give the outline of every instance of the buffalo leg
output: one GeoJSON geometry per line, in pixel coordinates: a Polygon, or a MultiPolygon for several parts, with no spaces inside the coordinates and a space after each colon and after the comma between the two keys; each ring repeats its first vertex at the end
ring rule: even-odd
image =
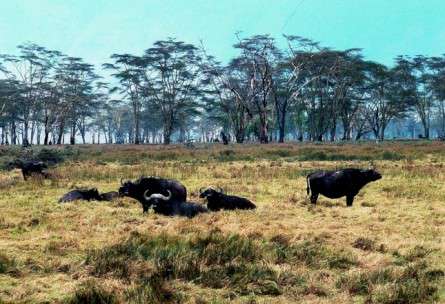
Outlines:
{"type": "Polygon", "coordinates": [[[310,199],[310,200],[312,204],[316,204],[318,197],[318,193],[312,193],[310,199]]]}
{"type": "Polygon", "coordinates": [[[149,206],[145,204],[142,205],[143,209],[143,213],[147,213],[147,212],[149,208],[149,206]]]}
{"type": "Polygon", "coordinates": [[[346,199],[347,206],[350,207],[353,205],[354,196],[347,196],[346,199]]]}

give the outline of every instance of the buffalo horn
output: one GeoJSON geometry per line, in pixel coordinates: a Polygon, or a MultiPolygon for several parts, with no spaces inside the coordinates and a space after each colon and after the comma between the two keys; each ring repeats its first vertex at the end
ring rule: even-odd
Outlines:
{"type": "Polygon", "coordinates": [[[165,196],[160,193],[154,193],[150,195],[146,194],[151,190],[146,190],[143,195],[145,200],[156,199],[160,199],[166,201],[170,200],[170,199],[172,195],[170,190],[165,190],[168,192],[168,196],[165,196]]]}

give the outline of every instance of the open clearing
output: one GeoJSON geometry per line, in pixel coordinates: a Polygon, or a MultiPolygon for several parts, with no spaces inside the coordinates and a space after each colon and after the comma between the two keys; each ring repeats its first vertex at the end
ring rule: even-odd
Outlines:
{"type": "MultiPolygon", "coordinates": [[[[53,148],[53,152],[65,156],[65,162],[51,170],[56,180],[24,182],[19,171],[0,171],[0,303],[52,303],[57,302],[82,303],[313,303],[445,303],[445,144],[437,142],[388,143],[383,144],[333,145],[290,145],[199,146],[189,149],[176,146],[89,146],[53,148]],[[154,175],[177,179],[187,187],[190,201],[199,201],[198,188],[211,185],[223,187],[229,194],[238,194],[252,199],[258,206],[256,211],[223,212],[200,215],[192,219],[165,217],[151,213],[143,216],[141,206],[134,200],[123,198],[113,202],[83,202],[58,205],[57,199],[74,186],[95,186],[101,191],[118,190],[121,178],[136,178],[142,175],[154,175]],[[357,197],[352,208],[346,208],[345,199],[330,200],[321,196],[316,206],[310,206],[306,193],[306,175],[313,170],[352,167],[367,168],[371,159],[384,178],[366,186],[357,197]]],[[[5,162],[21,153],[18,149],[1,149],[0,158],[5,162]]]]}

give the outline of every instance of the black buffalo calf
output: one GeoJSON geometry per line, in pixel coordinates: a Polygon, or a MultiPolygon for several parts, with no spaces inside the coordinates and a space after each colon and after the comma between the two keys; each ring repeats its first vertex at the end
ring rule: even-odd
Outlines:
{"type": "Polygon", "coordinates": [[[312,204],[316,204],[319,193],[329,198],[334,199],[346,196],[347,206],[352,206],[354,198],[363,187],[367,184],[382,178],[381,174],[374,170],[365,170],[351,168],[335,171],[320,171],[307,175],[307,193],[311,195],[310,199],[312,204]]]}
{"type": "Polygon", "coordinates": [[[89,189],[78,189],[72,190],[67,193],[60,198],[58,202],[61,203],[70,202],[78,200],[84,200],[89,201],[93,200],[100,201],[101,197],[97,189],[96,188],[93,188],[89,189]]]}
{"type": "Polygon", "coordinates": [[[206,198],[207,202],[207,208],[212,211],[226,210],[245,209],[243,210],[251,209],[255,209],[257,206],[247,199],[237,196],[227,195],[223,193],[222,189],[216,190],[212,188],[209,188],[204,191],[200,190],[200,198],[206,198]]]}
{"type": "Polygon", "coordinates": [[[34,176],[41,176],[45,178],[49,178],[50,176],[47,172],[43,171],[48,168],[46,164],[40,161],[28,161],[16,160],[10,165],[15,168],[21,169],[23,176],[24,180],[26,180],[31,177],[34,176]]]}
{"type": "Polygon", "coordinates": [[[120,197],[119,193],[116,191],[113,191],[109,192],[102,193],[99,195],[100,199],[98,200],[103,201],[112,201],[117,198],[120,197]]]}

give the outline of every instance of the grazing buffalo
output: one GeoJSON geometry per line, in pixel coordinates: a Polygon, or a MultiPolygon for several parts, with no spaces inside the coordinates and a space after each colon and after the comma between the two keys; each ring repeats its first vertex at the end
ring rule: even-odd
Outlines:
{"type": "Polygon", "coordinates": [[[165,179],[158,177],[142,177],[135,181],[131,181],[121,182],[121,186],[118,193],[122,196],[127,196],[137,200],[143,205],[143,212],[147,212],[155,198],[154,196],[152,201],[146,199],[153,194],[157,194],[169,197],[168,201],[185,202],[187,195],[187,190],[181,183],[175,180],[165,179]]]}
{"type": "Polygon", "coordinates": [[[171,192],[167,189],[167,195],[156,193],[149,195],[148,193],[144,194],[145,201],[152,207],[155,213],[164,215],[169,216],[185,216],[191,218],[199,214],[208,212],[207,208],[199,204],[191,202],[184,202],[176,200],[172,200],[172,196],[171,192]]]}
{"type": "Polygon", "coordinates": [[[371,169],[365,170],[351,168],[337,171],[320,171],[307,175],[307,193],[312,195],[310,199],[312,204],[316,204],[319,193],[331,199],[339,198],[345,196],[346,197],[347,206],[352,206],[354,198],[362,188],[367,184],[382,178],[381,174],[376,171],[371,169]]]}
{"type": "Polygon", "coordinates": [[[200,198],[207,198],[207,208],[212,211],[226,210],[243,209],[255,209],[257,206],[247,199],[241,197],[229,195],[224,194],[222,189],[216,190],[212,188],[209,188],[204,191],[200,190],[200,198]]]}
{"type": "Polygon", "coordinates": [[[61,197],[58,202],[61,203],[70,202],[78,200],[84,200],[89,201],[93,200],[100,201],[101,197],[97,189],[96,188],[92,188],[90,189],[77,189],[70,191],[61,197]]]}
{"type": "Polygon", "coordinates": [[[103,201],[112,201],[119,197],[120,196],[118,192],[116,191],[111,191],[109,192],[102,193],[99,195],[100,199],[98,200],[103,201]]]}
{"type": "Polygon", "coordinates": [[[23,161],[18,159],[11,163],[11,167],[21,169],[23,176],[24,180],[26,180],[30,177],[38,175],[38,176],[42,176],[45,178],[51,177],[48,173],[43,170],[47,170],[47,166],[45,163],[38,161],[23,161]]]}

